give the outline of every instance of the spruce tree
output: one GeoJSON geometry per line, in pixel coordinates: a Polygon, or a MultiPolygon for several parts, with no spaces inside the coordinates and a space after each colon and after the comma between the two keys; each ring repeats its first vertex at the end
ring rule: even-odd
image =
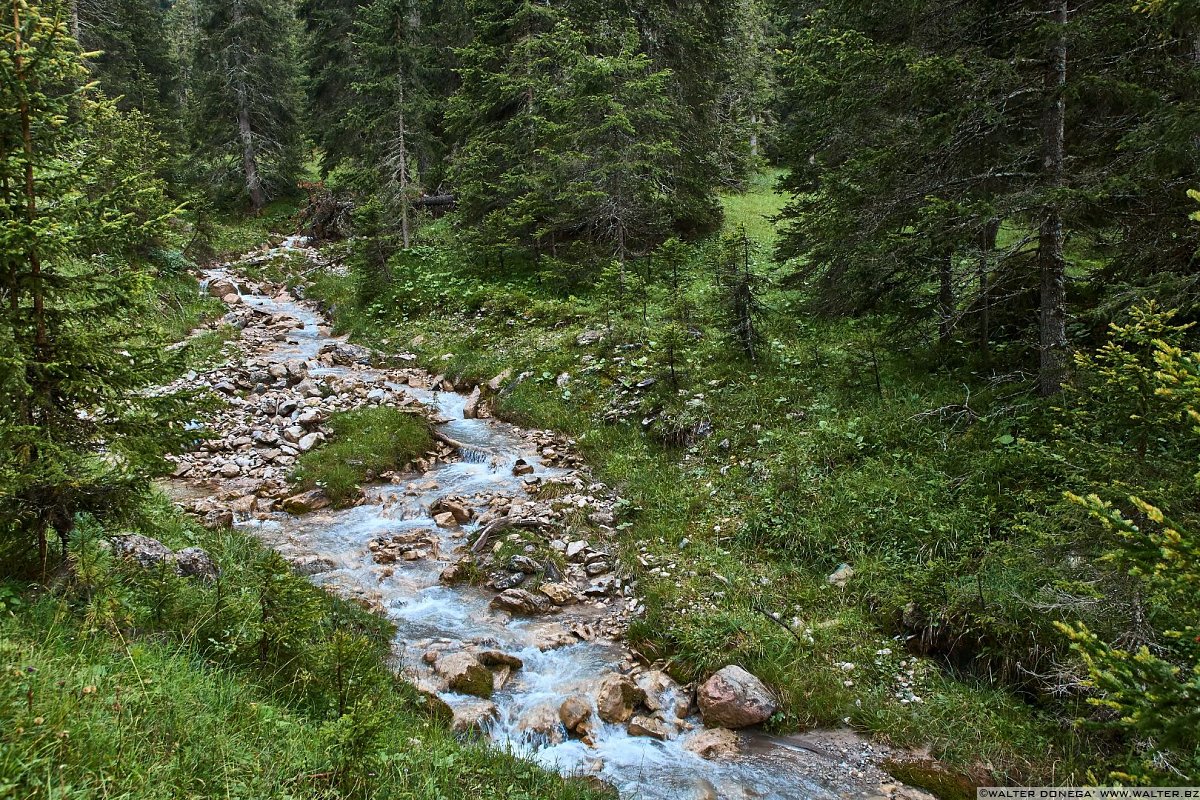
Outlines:
{"type": "Polygon", "coordinates": [[[259,213],[270,199],[294,188],[299,171],[301,154],[297,113],[300,102],[298,83],[299,63],[295,41],[296,20],[288,0],[195,0],[199,27],[193,58],[191,115],[194,147],[209,173],[209,181],[220,196],[246,198],[253,213],[259,213]]]}
{"type": "Polygon", "coordinates": [[[0,394],[0,537],[18,549],[37,542],[43,566],[48,558],[47,540],[55,534],[65,543],[77,512],[119,513],[128,500],[146,487],[147,478],[166,467],[160,453],[181,443],[181,398],[156,394],[147,388],[162,379],[159,343],[133,333],[148,277],[136,258],[160,237],[172,210],[147,158],[161,145],[143,118],[122,115],[110,101],[97,99],[87,87],[88,73],[65,22],[69,17],[61,4],[7,0],[0,20],[0,105],[12,111],[0,123],[0,254],[0,340],[0,394]]]}

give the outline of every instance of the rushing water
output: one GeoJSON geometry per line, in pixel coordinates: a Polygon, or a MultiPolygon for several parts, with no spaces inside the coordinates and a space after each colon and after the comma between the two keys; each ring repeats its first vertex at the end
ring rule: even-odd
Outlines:
{"type": "MultiPolygon", "coordinates": [[[[863,795],[863,780],[848,764],[787,739],[755,733],[744,735],[742,752],[726,759],[707,761],[685,749],[678,738],[665,741],[629,735],[623,726],[598,722],[591,746],[572,738],[553,745],[531,738],[517,727],[523,713],[547,703],[555,709],[566,696],[599,676],[618,669],[628,654],[619,645],[602,641],[585,641],[543,650],[547,638],[562,637],[566,620],[582,620],[603,612],[585,605],[556,618],[512,619],[488,609],[491,593],[471,587],[444,587],[437,579],[454,549],[469,541],[474,524],[457,531],[437,529],[428,510],[430,503],[445,495],[503,494],[519,499],[525,496],[522,481],[511,474],[518,457],[535,466],[535,475],[546,477],[562,473],[542,463],[535,445],[510,425],[490,419],[463,420],[464,396],[393,385],[438,410],[447,421],[441,430],[473,451],[474,457],[441,465],[404,483],[371,487],[366,503],[346,510],[323,510],[300,517],[280,513],[263,520],[241,520],[269,544],[292,556],[321,556],[334,564],[312,580],[377,602],[397,628],[396,653],[406,672],[424,673],[421,657],[429,646],[449,642],[490,647],[518,655],[525,663],[492,698],[499,713],[486,730],[496,744],[562,773],[593,773],[616,786],[624,798],[671,800],[678,798],[817,798],[863,795]],[[426,559],[383,566],[375,563],[367,546],[373,539],[419,528],[437,531],[439,549],[426,559]]],[[[321,332],[326,320],[300,302],[243,294],[243,303],[297,320],[297,327],[267,356],[272,360],[312,359],[331,337],[321,332]]],[[[452,706],[480,702],[475,698],[444,692],[443,699],[452,706]]],[[[312,366],[310,376],[344,373],[345,368],[312,366]]],[[[227,273],[212,271],[210,279],[231,278],[227,273]]]]}

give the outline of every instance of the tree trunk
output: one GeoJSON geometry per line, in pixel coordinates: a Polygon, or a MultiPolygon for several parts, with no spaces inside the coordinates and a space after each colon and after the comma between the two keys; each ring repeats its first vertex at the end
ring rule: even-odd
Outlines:
{"type": "MultiPolygon", "coordinates": [[[[1044,208],[1039,235],[1038,257],[1041,281],[1040,292],[1040,359],[1037,388],[1043,396],[1053,395],[1061,389],[1068,372],[1068,344],[1066,335],[1064,231],[1061,207],[1057,198],[1050,198],[1044,208]]],[[[1046,191],[1053,192],[1064,185],[1065,92],[1067,69],[1067,45],[1066,40],[1067,4],[1064,0],[1055,4],[1053,14],[1058,30],[1050,51],[1044,78],[1047,104],[1043,122],[1043,172],[1046,191]]]]}
{"type": "Polygon", "coordinates": [[[986,220],[981,236],[978,264],[978,276],[981,308],[980,313],[980,332],[979,345],[986,364],[990,356],[990,257],[995,247],[1001,221],[997,218],[986,220]]]}
{"type": "Polygon", "coordinates": [[[953,272],[954,252],[951,250],[940,255],[938,259],[939,290],[938,297],[939,331],[939,340],[942,345],[946,345],[950,343],[952,337],[955,307],[955,303],[953,283],[953,272]]]}
{"type": "MultiPolygon", "coordinates": [[[[266,199],[257,163],[257,156],[250,116],[248,90],[245,82],[246,78],[241,64],[234,64],[235,73],[237,113],[239,136],[242,147],[242,163],[244,176],[253,212],[257,216],[266,205],[266,199]]],[[[234,26],[240,29],[242,8],[240,0],[235,0],[232,9],[234,26]]]]}
{"type": "Polygon", "coordinates": [[[759,154],[758,127],[758,117],[757,113],[752,111],[749,116],[750,126],[750,134],[749,141],[751,157],[757,159],[759,154]]]}
{"type": "Polygon", "coordinates": [[[237,92],[239,134],[242,146],[242,160],[243,170],[253,212],[257,215],[262,211],[266,203],[265,195],[258,169],[254,138],[249,115],[248,103],[244,86],[239,85],[237,92]]]}

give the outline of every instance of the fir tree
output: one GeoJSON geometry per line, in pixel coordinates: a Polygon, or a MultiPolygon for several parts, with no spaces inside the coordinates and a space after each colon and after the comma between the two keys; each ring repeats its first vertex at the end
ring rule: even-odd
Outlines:
{"type": "Polygon", "coordinates": [[[0,313],[0,336],[4,341],[0,363],[0,531],[8,544],[38,543],[42,564],[47,563],[47,537],[57,535],[65,543],[77,512],[118,513],[129,498],[145,488],[148,477],[165,467],[161,452],[180,443],[181,427],[170,427],[183,411],[180,398],[155,395],[146,388],[162,378],[159,344],[131,334],[148,277],[135,258],[159,237],[172,210],[145,157],[162,145],[137,117],[126,117],[86,88],[87,70],[68,31],[62,6],[8,0],[0,19],[0,104],[13,111],[0,124],[0,289],[5,297],[0,313]]]}
{"type": "Polygon", "coordinates": [[[300,143],[296,113],[299,106],[297,54],[295,44],[295,18],[287,0],[195,0],[200,29],[192,69],[192,127],[196,150],[210,171],[212,184],[219,193],[247,198],[253,212],[259,213],[270,199],[293,188],[299,171],[300,143]]]}

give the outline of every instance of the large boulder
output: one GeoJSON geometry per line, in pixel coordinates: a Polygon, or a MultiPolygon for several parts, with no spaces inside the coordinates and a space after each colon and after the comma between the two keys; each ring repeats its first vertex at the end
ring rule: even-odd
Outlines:
{"type": "Polygon", "coordinates": [[[705,726],[738,729],[766,722],[778,709],[778,705],[768,689],[758,678],[736,665],[729,665],[718,671],[702,684],[697,691],[697,700],[705,726]]]}
{"type": "Polygon", "coordinates": [[[631,678],[613,672],[602,679],[596,695],[596,703],[598,714],[603,720],[612,723],[624,723],[632,717],[635,707],[645,699],[645,694],[631,678]]]}
{"type": "Polygon", "coordinates": [[[465,652],[457,652],[439,658],[434,666],[437,672],[446,678],[449,687],[452,691],[484,698],[490,698],[494,690],[494,680],[492,672],[473,655],[465,652]]]}

